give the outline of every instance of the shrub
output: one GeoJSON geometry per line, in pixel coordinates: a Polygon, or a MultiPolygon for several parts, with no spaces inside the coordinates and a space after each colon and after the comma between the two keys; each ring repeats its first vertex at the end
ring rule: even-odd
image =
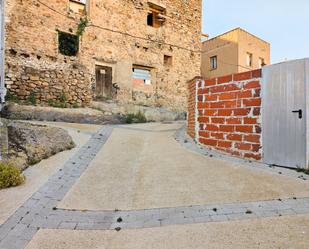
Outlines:
{"type": "Polygon", "coordinates": [[[305,169],[297,168],[296,171],[300,173],[303,173],[309,175],[309,169],[305,169]]]}
{"type": "Polygon", "coordinates": [[[18,97],[14,95],[9,91],[7,91],[7,93],[5,97],[5,100],[9,102],[19,103],[20,101],[18,97]]]}
{"type": "Polygon", "coordinates": [[[72,104],[72,108],[79,108],[80,107],[78,103],[76,102],[75,102],[72,104]]]}
{"type": "Polygon", "coordinates": [[[135,114],[136,113],[131,113],[126,115],[126,123],[130,124],[135,123],[146,123],[147,121],[146,116],[145,118],[144,112],[143,114],[140,110],[139,112],[135,114]]]}
{"type": "Polygon", "coordinates": [[[68,106],[67,102],[65,101],[67,101],[67,97],[66,97],[65,93],[62,93],[60,97],[59,96],[58,100],[51,100],[53,99],[48,100],[48,105],[52,107],[59,108],[67,108],[68,106]]]}
{"type": "Polygon", "coordinates": [[[37,101],[36,100],[35,92],[33,91],[32,90],[27,98],[26,103],[33,105],[36,105],[37,101]]]}
{"type": "Polygon", "coordinates": [[[21,185],[25,180],[25,178],[22,174],[21,170],[15,167],[10,163],[4,162],[0,162],[0,189],[5,188],[21,185]]]}

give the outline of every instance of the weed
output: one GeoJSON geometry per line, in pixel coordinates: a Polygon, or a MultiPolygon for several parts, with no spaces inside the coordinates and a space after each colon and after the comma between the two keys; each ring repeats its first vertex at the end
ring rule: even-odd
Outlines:
{"type": "Polygon", "coordinates": [[[20,101],[20,100],[17,96],[13,95],[10,91],[7,91],[7,93],[5,97],[5,100],[8,102],[19,103],[20,101]]]}
{"type": "Polygon", "coordinates": [[[135,123],[146,123],[147,121],[146,116],[145,118],[144,112],[143,114],[140,110],[138,113],[131,113],[126,115],[126,123],[130,124],[135,123]]]}
{"type": "Polygon", "coordinates": [[[36,105],[37,101],[36,99],[35,92],[33,91],[31,91],[26,100],[26,103],[32,105],[36,105]]]}
{"type": "Polygon", "coordinates": [[[63,92],[59,97],[57,100],[51,100],[53,99],[48,100],[48,105],[52,107],[59,108],[67,108],[68,106],[67,101],[67,97],[65,93],[63,92]]]}
{"type": "Polygon", "coordinates": [[[65,103],[67,101],[67,97],[65,93],[63,91],[62,93],[59,97],[59,101],[63,103],[65,103]]]}
{"type": "Polygon", "coordinates": [[[75,109],[80,107],[78,103],[76,102],[75,102],[72,104],[72,108],[76,108],[75,109]]]}
{"type": "Polygon", "coordinates": [[[300,173],[303,173],[309,175],[309,169],[305,169],[297,168],[296,171],[300,173]]]}
{"type": "Polygon", "coordinates": [[[88,24],[88,19],[86,18],[81,18],[79,23],[77,29],[76,35],[78,36],[82,36],[85,31],[86,28],[88,24]]]}
{"type": "Polygon", "coordinates": [[[6,162],[0,162],[0,189],[5,188],[21,185],[25,180],[25,178],[22,174],[21,170],[15,167],[10,163],[6,162]]]}

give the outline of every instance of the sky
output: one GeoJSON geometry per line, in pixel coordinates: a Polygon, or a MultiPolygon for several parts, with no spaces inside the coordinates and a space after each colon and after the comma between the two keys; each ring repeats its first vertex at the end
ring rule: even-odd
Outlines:
{"type": "Polygon", "coordinates": [[[235,28],[240,27],[255,35],[267,41],[271,44],[271,60],[273,64],[282,61],[309,57],[309,0],[203,0],[203,33],[209,34],[210,38],[235,28]]]}

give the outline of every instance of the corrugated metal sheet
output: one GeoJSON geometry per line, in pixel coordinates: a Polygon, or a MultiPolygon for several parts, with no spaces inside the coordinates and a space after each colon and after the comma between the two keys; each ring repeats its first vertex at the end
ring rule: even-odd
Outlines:
{"type": "Polygon", "coordinates": [[[263,156],[265,163],[297,168],[306,168],[306,115],[306,75],[309,71],[306,72],[306,66],[308,59],[291,61],[269,66],[263,68],[262,91],[262,134],[263,156]],[[294,112],[302,109],[302,118],[299,118],[299,113],[294,112]]]}

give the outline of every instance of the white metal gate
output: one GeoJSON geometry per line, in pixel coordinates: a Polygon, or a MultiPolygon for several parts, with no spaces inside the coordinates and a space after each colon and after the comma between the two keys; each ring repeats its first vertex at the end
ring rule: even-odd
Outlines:
{"type": "Polygon", "coordinates": [[[309,71],[309,59],[300,60],[285,62],[280,64],[272,65],[263,68],[262,91],[262,142],[264,163],[296,168],[307,168],[306,157],[306,85],[306,78],[309,71]]]}

